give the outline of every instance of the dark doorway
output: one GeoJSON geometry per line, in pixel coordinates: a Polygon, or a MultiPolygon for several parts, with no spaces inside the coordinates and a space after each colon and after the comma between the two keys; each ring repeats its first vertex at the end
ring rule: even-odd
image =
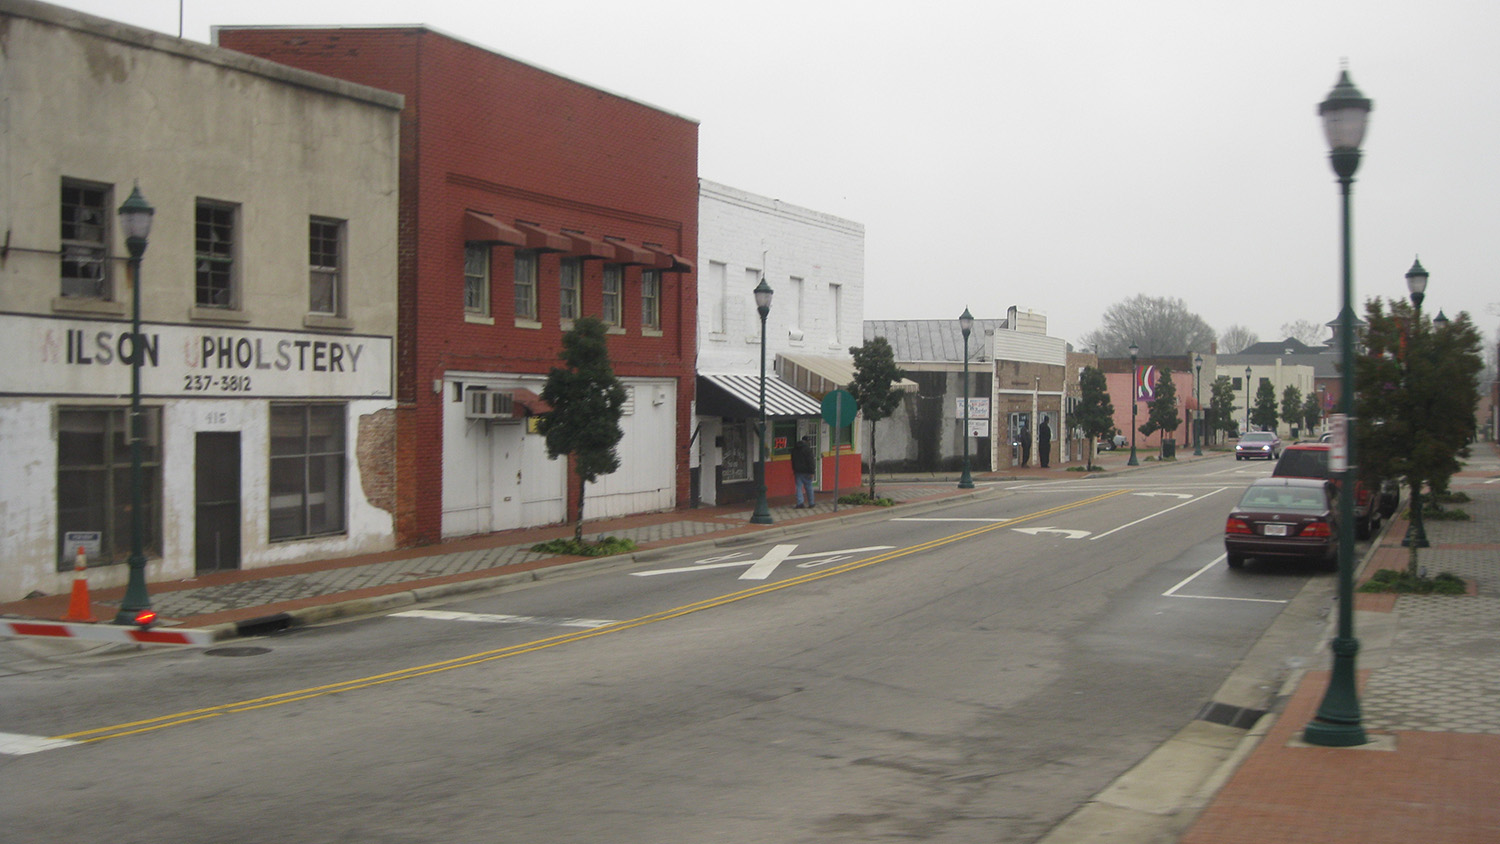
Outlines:
{"type": "Polygon", "coordinates": [[[196,478],[196,535],[195,567],[198,574],[240,568],[240,432],[198,432],[196,436],[195,474],[196,478]]]}

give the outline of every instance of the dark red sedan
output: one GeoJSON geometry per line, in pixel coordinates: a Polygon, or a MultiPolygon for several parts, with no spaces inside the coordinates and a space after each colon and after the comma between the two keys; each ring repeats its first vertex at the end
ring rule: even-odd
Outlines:
{"type": "Polygon", "coordinates": [[[1310,479],[1272,477],[1257,480],[1247,489],[1226,520],[1225,533],[1225,549],[1229,567],[1239,569],[1248,558],[1292,558],[1316,561],[1328,568],[1337,568],[1337,541],[1336,490],[1330,482],[1310,479]]]}

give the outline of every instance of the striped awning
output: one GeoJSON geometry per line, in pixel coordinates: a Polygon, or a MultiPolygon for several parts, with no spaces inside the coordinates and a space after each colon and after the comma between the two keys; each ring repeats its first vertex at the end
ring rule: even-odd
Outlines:
{"type": "MultiPolygon", "coordinates": [[[[701,375],[697,376],[697,407],[700,414],[739,418],[751,418],[760,416],[760,390],[761,380],[759,375],[701,375]]],[[[787,384],[769,372],[765,379],[765,403],[767,417],[816,417],[821,415],[821,405],[819,401],[787,384]]]]}

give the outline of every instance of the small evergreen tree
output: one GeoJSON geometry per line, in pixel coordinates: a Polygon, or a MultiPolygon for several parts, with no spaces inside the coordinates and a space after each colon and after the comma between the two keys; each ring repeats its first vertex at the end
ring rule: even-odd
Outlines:
{"type": "Polygon", "coordinates": [[[1308,432],[1315,431],[1320,424],[1323,417],[1323,409],[1318,394],[1314,392],[1309,394],[1304,401],[1301,413],[1302,422],[1308,432]]]}
{"type": "Polygon", "coordinates": [[[904,378],[906,373],[896,365],[892,348],[884,337],[874,337],[860,346],[849,348],[854,360],[854,380],[847,386],[870,428],[870,498],[875,499],[876,423],[892,414],[901,402],[901,393],[893,387],[895,382],[904,378]]]}
{"type": "Polygon", "coordinates": [[[1250,415],[1251,424],[1264,430],[1273,431],[1277,429],[1279,419],[1273,387],[1268,379],[1263,379],[1256,393],[1253,408],[1250,415]]]}
{"type": "Polygon", "coordinates": [[[575,541],[581,544],[585,487],[599,477],[613,473],[621,465],[616,448],[623,435],[619,422],[626,397],[626,389],[613,374],[606,343],[606,325],[596,317],[583,317],[575,320],[573,329],[563,334],[561,358],[565,366],[551,369],[540,396],[553,408],[540,418],[538,428],[544,436],[549,457],[568,456],[581,482],[575,512],[575,541]]]}
{"type": "Polygon", "coordinates": [[[1103,371],[1095,367],[1085,367],[1080,376],[1081,399],[1073,417],[1090,442],[1087,469],[1092,470],[1098,438],[1112,437],[1115,433],[1113,405],[1108,393],[1106,379],[1103,371]]]}
{"type": "Polygon", "coordinates": [[[1280,409],[1281,418],[1287,421],[1289,425],[1299,425],[1303,415],[1303,400],[1299,389],[1293,385],[1288,385],[1283,391],[1280,409]]]}
{"type": "Polygon", "coordinates": [[[1227,434],[1237,429],[1235,418],[1235,398],[1231,378],[1227,376],[1218,376],[1212,384],[1208,420],[1210,429],[1227,434]]]}
{"type": "Polygon", "coordinates": [[[1156,396],[1148,405],[1147,422],[1138,427],[1142,434],[1149,436],[1158,429],[1172,435],[1182,422],[1178,414],[1176,391],[1171,370],[1164,366],[1160,371],[1156,386],[1156,396]]]}

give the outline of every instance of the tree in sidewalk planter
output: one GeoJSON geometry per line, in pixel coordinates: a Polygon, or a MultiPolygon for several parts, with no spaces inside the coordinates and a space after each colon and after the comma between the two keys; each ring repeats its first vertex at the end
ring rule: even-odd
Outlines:
{"type": "Polygon", "coordinates": [[[1253,408],[1250,415],[1250,423],[1261,430],[1276,431],[1280,417],[1278,413],[1274,389],[1268,379],[1263,379],[1256,391],[1253,408]]]}
{"type": "Polygon", "coordinates": [[[613,375],[606,342],[606,325],[595,317],[584,317],[575,320],[573,329],[563,334],[561,358],[565,366],[551,369],[540,396],[553,408],[540,418],[538,428],[544,436],[549,457],[570,456],[580,484],[575,514],[574,541],[582,545],[584,492],[588,484],[617,470],[620,464],[616,447],[624,434],[619,425],[626,396],[625,386],[613,375]]]}
{"type": "Polygon", "coordinates": [[[1156,386],[1156,396],[1148,405],[1147,421],[1137,429],[1144,435],[1148,436],[1160,429],[1167,434],[1173,434],[1182,422],[1178,412],[1175,384],[1172,379],[1172,371],[1164,366],[1160,371],[1156,386]]]}
{"type": "Polygon", "coordinates": [[[1483,369],[1481,340],[1466,311],[1443,328],[1435,328],[1425,314],[1419,324],[1410,302],[1392,299],[1388,305],[1377,298],[1366,303],[1365,353],[1356,360],[1356,415],[1357,457],[1362,480],[1374,490],[1384,478],[1400,478],[1414,494],[1425,487],[1443,491],[1460,467],[1460,458],[1468,455],[1467,444],[1474,431],[1474,410],[1479,399],[1478,376],[1483,369]]]}
{"type": "Polygon", "coordinates": [[[1103,371],[1095,367],[1085,367],[1080,375],[1081,398],[1073,416],[1075,423],[1079,426],[1090,443],[1087,453],[1088,464],[1087,468],[1091,471],[1095,468],[1093,462],[1096,452],[1097,443],[1100,438],[1114,436],[1116,429],[1113,423],[1114,409],[1108,393],[1106,379],[1103,371]]]}
{"type": "Polygon", "coordinates": [[[1211,392],[1207,422],[1210,429],[1227,435],[1238,430],[1238,426],[1235,415],[1236,406],[1232,380],[1229,376],[1218,376],[1211,385],[1211,392]]]}
{"type": "Polygon", "coordinates": [[[1295,385],[1289,385],[1283,390],[1280,407],[1280,418],[1292,426],[1298,425],[1303,415],[1303,402],[1300,390],[1295,385]]]}
{"type": "Polygon", "coordinates": [[[1304,400],[1299,417],[1306,432],[1311,433],[1319,427],[1323,418],[1323,408],[1318,394],[1314,392],[1309,394],[1304,400]]]}
{"type": "Polygon", "coordinates": [[[892,348],[885,337],[873,337],[860,346],[850,347],[854,365],[854,379],[847,387],[870,429],[869,498],[876,499],[875,488],[876,445],[875,434],[878,421],[890,416],[900,404],[902,397],[900,391],[895,388],[895,383],[905,377],[906,373],[896,365],[892,348]]]}

